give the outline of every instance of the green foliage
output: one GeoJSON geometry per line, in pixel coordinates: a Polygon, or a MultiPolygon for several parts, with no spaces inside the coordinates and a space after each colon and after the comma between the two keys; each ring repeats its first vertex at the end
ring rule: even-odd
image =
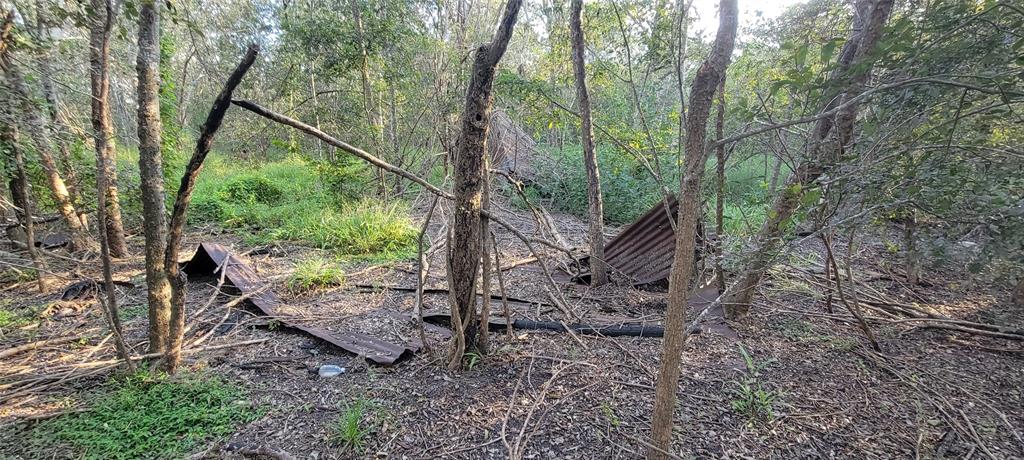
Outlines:
{"type": "Polygon", "coordinates": [[[89,406],[85,411],[66,415],[42,422],[31,431],[32,448],[41,454],[57,449],[75,452],[68,457],[91,459],[180,458],[206,441],[232,433],[237,425],[254,420],[259,413],[244,400],[245,394],[235,386],[208,375],[189,375],[172,378],[141,373],[131,376],[115,378],[89,399],[89,406]]]}
{"type": "Polygon", "coordinates": [[[197,185],[190,213],[191,222],[217,223],[228,228],[248,230],[248,242],[261,244],[276,241],[292,241],[303,242],[347,256],[391,259],[408,257],[413,255],[416,231],[403,205],[397,203],[389,205],[373,200],[348,201],[331,192],[330,185],[325,185],[323,177],[335,178],[339,176],[318,173],[310,163],[294,157],[253,168],[237,168],[219,157],[210,157],[197,185]]]}
{"type": "Polygon", "coordinates": [[[226,183],[222,190],[222,199],[235,204],[251,205],[258,204],[273,205],[278,203],[283,196],[282,190],[272,181],[258,172],[254,172],[247,175],[243,175],[235,178],[226,183]]]}
{"type": "Polygon", "coordinates": [[[31,315],[10,311],[6,309],[0,309],[0,335],[9,331],[9,330],[19,328],[35,322],[35,318],[31,315]]]}
{"type": "Polygon", "coordinates": [[[775,419],[775,412],[774,408],[781,395],[779,392],[765,388],[760,378],[760,373],[763,368],[763,364],[758,364],[740,344],[739,350],[746,367],[745,372],[741,379],[733,382],[735,387],[732,391],[734,397],[731,402],[732,408],[747,419],[748,424],[753,425],[763,422],[769,422],[775,419]]]}
{"type": "Polygon", "coordinates": [[[334,263],[322,257],[312,257],[300,261],[295,264],[295,268],[288,281],[288,289],[295,291],[305,291],[343,285],[345,281],[345,274],[343,270],[334,263]]]}
{"type": "MultiPolygon", "coordinates": [[[[597,151],[602,184],[602,195],[604,202],[604,216],[606,221],[619,224],[629,223],[641,215],[661,197],[657,182],[631,158],[611,148],[599,147],[597,151]]],[[[534,186],[539,197],[549,199],[556,209],[584,217],[588,215],[588,197],[587,193],[588,181],[582,158],[582,148],[578,146],[567,146],[563,149],[546,152],[552,157],[552,163],[540,170],[540,177],[534,186]]]]}
{"type": "Polygon", "coordinates": [[[362,453],[366,443],[367,437],[373,433],[373,427],[369,425],[368,414],[373,408],[371,402],[364,399],[359,398],[344,407],[341,414],[335,423],[334,432],[334,437],[336,441],[346,448],[357,454],[362,453]]]}

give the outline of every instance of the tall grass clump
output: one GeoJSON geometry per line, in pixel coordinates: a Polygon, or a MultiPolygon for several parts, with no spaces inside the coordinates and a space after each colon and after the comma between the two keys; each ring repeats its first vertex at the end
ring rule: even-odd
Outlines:
{"type": "Polygon", "coordinates": [[[223,158],[211,156],[197,184],[190,215],[191,223],[215,223],[227,228],[246,231],[249,242],[294,241],[333,251],[339,255],[389,259],[410,257],[413,253],[416,231],[404,205],[400,203],[389,204],[358,197],[364,193],[369,169],[350,164],[335,165],[309,162],[295,156],[249,168],[228,163],[223,158]]]}

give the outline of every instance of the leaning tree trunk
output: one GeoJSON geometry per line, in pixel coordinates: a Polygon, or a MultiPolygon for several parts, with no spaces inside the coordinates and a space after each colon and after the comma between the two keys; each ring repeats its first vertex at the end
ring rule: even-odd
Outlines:
{"type": "Polygon", "coordinates": [[[48,185],[57,208],[69,230],[72,250],[91,249],[93,244],[76,210],[53,156],[54,149],[46,121],[38,107],[34,102],[21,70],[18,65],[6,56],[4,66],[11,96],[20,108],[29,137],[32,141],[47,179],[48,185]]]}
{"type": "Polygon", "coordinates": [[[164,257],[164,270],[171,284],[171,304],[167,345],[164,358],[164,367],[170,373],[174,373],[180,363],[181,351],[184,333],[185,313],[184,309],[186,281],[184,273],[179,270],[178,258],[186,220],[187,210],[202,166],[212,147],[213,141],[231,104],[233,93],[255,61],[259,48],[256,44],[250,44],[242,60],[231,74],[215,100],[200,131],[196,146],[183,174],[176,197],[167,230],[167,241],[164,257]]]}
{"type": "Polygon", "coordinates": [[[167,238],[166,197],[163,180],[161,141],[161,123],[159,97],[160,79],[159,68],[160,46],[160,12],[155,0],[145,0],[140,7],[137,66],[138,82],[138,114],[139,162],[143,211],[143,227],[145,239],[145,256],[149,321],[149,353],[166,353],[171,312],[171,286],[164,265],[167,238]]]}
{"type": "MultiPolygon", "coordinates": [[[[732,319],[739,319],[747,314],[756,289],[774,257],[782,241],[784,225],[792,218],[799,206],[804,193],[814,185],[818,178],[839,161],[843,151],[849,149],[853,138],[853,129],[858,109],[858,104],[850,104],[838,113],[834,120],[827,117],[819,120],[809,138],[807,159],[798,166],[779,192],[757,237],[757,246],[737,282],[723,300],[723,305],[726,315],[732,319]],[[830,143],[830,136],[836,139],[830,143]]],[[[825,99],[828,101],[820,113],[828,112],[857,96],[863,91],[871,70],[870,60],[864,65],[857,65],[868,59],[881,37],[893,5],[893,0],[859,0],[855,7],[856,12],[851,37],[844,46],[839,59],[839,66],[830,77],[830,84],[841,85],[839,93],[825,99]],[[851,70],[857,70],[853,76],[848,75],[851,70]]]]}
{"type": "Polygon", "coordinates": [[[720,24],[712,50],[695,76],[690,93],[690,105],[686,120],[686,129],[684,169],[680,184],[679,210],[674,259],[669,281],[669,295],[665,321],[665,336],[655,395],[654,410],[651,420],[652,441],[647,458],[666,459],[671,447],[671,438],[682,351],[687,336],[685,324],[688,292],[694,265],[697,226],[700,219],[701,185],[708,153],[705,145],[706,127],[716,89],[724,78],[734,47],[738,21],[737,0],[720,0],[720,24]]]}
{"type": "Polygon", "coordinates": [[[9,185],[12,201],[15,206],[15,213],[21,225],[24,229],[26,248],[36,273],[38,288],[41,293],[47,292],[51,287],[51,282],[46,265],[35,245],[35,236],[30,189],[25,163],[18,141],[18,133],[15,127],[6,121],[0,121],[0,147],[6,150],[4,157],[7,171],[10,176],[9,185]]]}
{"type": "Polygon", "coordinates": [[[583,147],[584,159],[588,180],[589,226],[591,284],[597,286],[605,284],[608,280],[608,267],[604,260],[604,247],[603,204],[599,170],[594,142],[590,101],[586,81],[584,53],[585,48],[581,22],[582,10],[582,0],[572,0],[570,22],[572,49],[572,58],[576,90],[581,120],[581,143],[583,147]]]}
{"type": "MultiPolygon", "coordinates": [[[[46,8],[41,0],[37,4],[37,35],[42,42],[39,50],[38,61],[40,78],[44,97],[47,103],[47,112],[49,116],[50,126],[60,154],[60,160],[70,197],[72,202],[77,206],[81,206],[81,189],[71,154],[70,139],[69,133],[71,126],[60,112],[58,94],[53,81],[53,67],[51,59],[52,37],[50,33],[51,22],[46,8]]],[[[79,207],[79,216],[83,225],[87,226],[85,216],[79,207]]]]}
{"type": "Polygon", "coordinates": [[[452,311],[453,347],[448,366],[454,369],[460,368],[465,350],[477,348],[476,295],[476,283],[481,257],[481,209],[486,147],[485,142],[490,120],[492,100],[492,88],[496,67],[507,48],[523,0],[509,0],[492,42],[481,46],[476,51],[461,122],[461,130],[454,161],[454,208],[450,229],[447,260],[447,275],[449,286],[449,303],[452,311]]]}
{"type": "Polygon", "coordinates": [[[111,256],[117,258],[128,256],[128,251],[123,228],[117,187],[116,156],[113,138],[114,134],[109,105],[109,57],[110,37],[115,14],[112,0],[91,0],[92,15],[90,26],[90,73],[92,101],[91,119],[94,132],[94,140],[97,159],[97,169],[103,171],[96,173],[105,177],[105,188],[97,193],[103,193],[106,206],[106,223],[103,229],[111,256]]]}

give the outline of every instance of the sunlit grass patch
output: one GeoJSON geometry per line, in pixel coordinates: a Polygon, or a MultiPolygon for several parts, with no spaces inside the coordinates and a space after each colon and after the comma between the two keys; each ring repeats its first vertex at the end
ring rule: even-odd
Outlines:
{"type": "Polygon", "coordinates": [[[172,378],[141,374],[115,378],[103,387],[101,391],[89,397],[88,408],[84,411],[65,415],[42,422],[31,431],[32,449],[42,457],[50,457],[52,453],[59,452],[61,457],[95,459],[164,458],[181,458],[205,442],[232,433],[238,425],[254,420],[260,413],[245,398],[244,392],[235,386],[208,375],[191,375],[172,378]]]}
{"type": "Polygon", "coordinates": [[[290,290],[298,292],[343,285],[345,281],[345,274],[341,267],[335,263],[322,257],[312,257],[300,261],[295,264],[294,270],[287,283],[290,290]]]}

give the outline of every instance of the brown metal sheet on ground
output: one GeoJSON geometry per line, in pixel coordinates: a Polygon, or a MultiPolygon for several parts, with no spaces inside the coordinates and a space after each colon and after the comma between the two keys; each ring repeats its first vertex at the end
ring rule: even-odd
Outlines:
{"type": "MultiPolygon", "coordinates": [[[[605,245],[605,259],[612,272],[624,275],[635,285],[656,283],[667,279],[671,271],[675,248],[675,235],[670,218],[675,219],[678,213],[678,200],[673,196],[669,201],[669,212],[665,211],[665,201],[660,201],[647,212],[619,233],[605,245]]],[[[702,232],[698,230],[698,248],[702,239],[702,232]]],[[[589,282],[589,273],[580,281],[589,282]]]]}
{"type": "Polygon", "coordinates": [[[339,332],[297,324],[302,319],[280,313],[279,306],[284,305],[281,300],[250,266],[221,245],[213,243],[202,243],[191,260],[183,265],[185,274],[201,276],[219,276],[218,268],[223,267],[226,280],[244,294],[249,294],[249,301],[263,313],[280,321],[283,326],[298,330],[357,355],[361,355],[377,364],[390,365],[419,351],[422,345],[417,343],[402,346],[374,337],[354,332],[339,332]]]}

